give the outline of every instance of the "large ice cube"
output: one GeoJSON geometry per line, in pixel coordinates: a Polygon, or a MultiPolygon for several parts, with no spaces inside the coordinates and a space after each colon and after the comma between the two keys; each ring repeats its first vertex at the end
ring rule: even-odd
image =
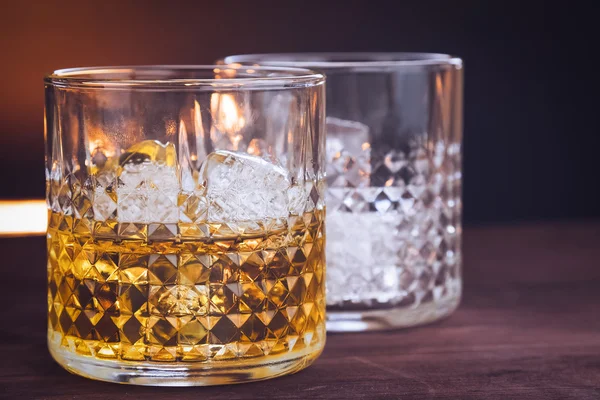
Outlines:
{"type": "Polygon", "coordinates": [[[257,156],[224,150],[219,150],[210,154],[204,162],[200,171],[200,175],[206,184],[206,195],[209,203],[208,220],[212,222],[227,222],[254,221],[275,218],[283,218],[288,216],[288,204],[287,193],[290,186],[290,181],[286,169],[257,156]]]}
{"type": "Polygon", "coordinates": [[[178,219],[177,197],[179,189],[179,185],[176,168],[177,158],[174,144],[168,142],[164,144],[154,140],[146,140],[131,146],[119,159],[119,182],[117,190],[117,214],[119,222],[152,223],[176,223],[178,219]]]}
{"type": "Polygon", "coordinates": [[[327,278],[328,304],[339,304],[349,301],[354,303],[387,302],[399,297],[397,270],[399,250],[404,246],[403,242],[399,241],[395,233],[397,216],[393,215],[381,215],[374,213],[351,213],[334,211],[327,214],[327,236],[328,240],[326,248],[328,265],[327,278]]]}

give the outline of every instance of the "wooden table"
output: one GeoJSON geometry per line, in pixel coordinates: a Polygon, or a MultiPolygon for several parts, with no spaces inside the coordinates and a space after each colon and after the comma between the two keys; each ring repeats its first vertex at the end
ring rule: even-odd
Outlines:
{"type": "Polygon", "coordinates": [[[69,374],[53,362],[46,349],[45,288],[45,246],[43,237],[0,239],[1,268],[0,295],[0,398],[15,399],[238,399],[261,398],[304,399],[408,399],[412,398],[505,399],[600,399],[600,222],[566,222],[490,227],[465,228],[465,293],[461,307],[452,317],[429,326],[396,332],[361,334],[329,334],[325,353],[312,367],[295,375],[257,383],[233,386],[194,388],[159,388],[126,386],[92,381],[69,374]]]}

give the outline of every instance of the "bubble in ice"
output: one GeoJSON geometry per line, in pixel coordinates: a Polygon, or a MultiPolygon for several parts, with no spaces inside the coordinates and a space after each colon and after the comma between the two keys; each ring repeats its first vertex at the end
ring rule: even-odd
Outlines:
{"type": "Polygon", "coordinates": [[[209,155],[202,166],[200,174],[206,185],[206,195],[209,202],[208,220],[215,222],[228,222],[262,220],[273,218],[283,218],[288,216],[288,191],[290,184],[287,170],[260,157],[247,154],[223,150],[219,150],[209,155]]]}
{"type": "Polygon", "coordinates": [[[154,223],[176,223],[178,219],[177,197],[179,188],[176,166],[177,162],[176,150],[174,144],[168,142],[164,144],[155,140],[147,140],[135,144],[126,150],[119,158],[119,184],[117,190],[118,205],[117,214],[119,222],[154,223]]]}

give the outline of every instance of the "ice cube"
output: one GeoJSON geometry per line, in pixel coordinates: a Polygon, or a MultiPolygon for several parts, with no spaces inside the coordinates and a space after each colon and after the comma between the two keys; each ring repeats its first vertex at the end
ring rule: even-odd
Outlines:
{"type": "Polygon", "coordinates": [[[288,210],[291,215],[302,215],[306,211],[308,211],[315,207],[309,208],[307,190],[300,185],[294,185],[289,188],[287,195],[288,203],[288,210]]]}
{"type": "Polygon", "coordinates": [[[328,264],[327,278],[328,304],[337,304],[348,300],[359,303],[374,300],[386,302],[399,296],[397,289],[398,283],[397,278],[398,252],[404,245],[395,234],[396,215],[381,215],[374,213],[351,213],[334,211],[327,214],[327,232],[328,242],[326,248],[328,264]]]}
{"type": "Polygon", "coordinates": [[[327,167],[327,182],[330,187],[364,187],[369,186],[370,166],[370,153],[369,130],[368,126],[358,122],[344,120],[332,117],[327,117],[326,121],[327,131],[326,147],[327,167]]]}
{"type": "Polygon", "coordinates": [[[260,157],[242,153],[223,150],[219,150],[208,155],[201,168],[200,175],[206,184],[206,195],[209,203],[208,218],[209,222],[233,222],[265,220],[275,218],[284,218],[288,216],[288,203],[287,194],[290,184],[287,170],[260,157]]]}
{"type": "Polygon", "coordinates": [[[179,185],[176,167],[177,163],[177,158],[174,144],[168,142],[164,144],[154,140],[146,140],[131,146],[119,159],[119,184],[117,189],[118,207],[117,213],[119,222],[152,223],[176,223],[178,219],[177,199],[179,190],[179,185]]]}
{"type": "Polygon", "coordinates": [[[119,160],[122,167],[126,167],[128,165],[138,165],[147,162],[154,164],[163,165],[170,167],[176,167],[176,158],[177,160],[175,145],[172,143],[168,142],[164,144],[156,140],[147,140],[137,143],[128,148],[121,156],[119,160]]]}

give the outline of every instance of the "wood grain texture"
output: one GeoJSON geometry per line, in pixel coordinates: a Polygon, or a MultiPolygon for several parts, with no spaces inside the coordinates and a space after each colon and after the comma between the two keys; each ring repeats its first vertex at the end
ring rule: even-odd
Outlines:
{"type": "Polygon", "coordinates": [[[310,399],[600,399],[600,222],[562,222],[552,223],[465,229],[465,295],[459,310],[446,320],[424,327],[394,332],[359,334],[329,334],[325,354],[311,367],[295,375],[252,384],[199,388],[157,388],[126,386],[92,381],[69,374],[53,362],[46,349],[45,280],[45,246],[43,238],[22,238],[0,239],[0,250],[3,273],[0,282],[0,398],[13,399],[251,399],[255,398],[310,399]]]}

